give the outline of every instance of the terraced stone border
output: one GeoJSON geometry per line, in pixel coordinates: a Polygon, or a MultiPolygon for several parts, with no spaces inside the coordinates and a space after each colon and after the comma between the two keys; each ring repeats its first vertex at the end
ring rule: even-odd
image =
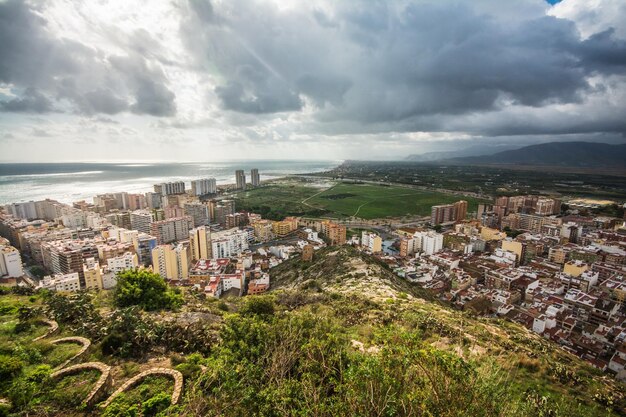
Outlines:
{"type": "Polygon", "coordinates": [[[167,368],[151,368],[151,369],[144,371],[128,380],[113,393],[100,407],[104,409],[110,405],[114,399],[125,391],[133,387],[145,378],[152,375],[163,375],[172,377],[174,381],[174,387],[171,399],[171,404],[174,405],[178,403],[182,394],[183,382],[183,376],[179,371],[167,368]]]}
{"type": "Polygon", "coordinates": [[[88,407],[92,407],[110,387],[112,380],[110,370],[111,372],[111,367],[101,362],[89,362],[71,366],[52,373],[51,378],[58,379],[71,374],[74,374],[93,369],[100,371],[101,375],[89,394],[86,397],[82,402],[88,407]]]}
{"type": "Polygon", "coordinates": [[[55,368],[56,371],[63,368],[87,351],[91,344],[91,342],[89,339],[82,337],[66,337],[64,338],[58,339],[51,341],[52,344],[67,343],[77,343],[83,345],[80,351],[60,365],[55,368]]]}
{"type": "Polygon", "coordinates": [[[48,331],[45,334],[35,338],[32,340],[33,342],[38,341],[47,337],[51,335],[57,331],[59,327],[57,322],[52,320],[41,319],[36,322],[41,323],[48,325],[50,327],[48,331]]]}

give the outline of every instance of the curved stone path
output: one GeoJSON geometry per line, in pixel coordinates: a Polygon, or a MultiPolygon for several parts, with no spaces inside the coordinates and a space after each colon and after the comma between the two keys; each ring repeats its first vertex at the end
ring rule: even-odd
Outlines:
{"type": "Polygon", "coordinates": [[[67,343],[77,343],[82,345],[81,350],[76,354],[55,368],[56,371],[63,368],[73,361],[75,359],[85,353],[90,346],[92,342],[88,339],[83,337],[66,337],[51,341],[52,344],[67,343]]]}
{"type": "Polygon", "coordinates": [[[86,397],[83,402],[88,407],[92,407],[106,392],[110,387],[112,379],[111,378],[111,367],[101,362],[88,362],[75,365],[62,369],[51,374],[51,378],[56,379],[72,374],[74,374],[93,369],[100,371],[101,375],[89,394],[86,397]]]}
{"type": "MultiPolygon", "coordinates": [[[[91,341],[87,338],[75,336],[76,337],[66,337],[50,341],[51,344],[68,343],[75,343],[83,345],[79,352],[54,369],[56,370],[50,375],[54,379],[61,378],[67,375],[72,374],[79,373],[86,370],[95,369],[101,372],[101,376],[83,402],[88,407],[92,407],[108,390],[112,385],[111,367],[101,362],[88,362],[66,367],[71,362],[86,352],[91,345],[91,341]]],[[[114,399],[122,393],[138,384],[145,378],[152,375],[162,375],[171,377],[174,381],[174,387],[171,399],[171,405],[175,405],[180,401],[183,385],[183,374],[175,369],[158,367],[149,369],[140,373],[127,381],[108,397],[107,400],[99,406],[104,409],[109,406],[114,399]]],[[[56,321],[43,319],[39,321],[50,326],[50,329],[43,335],[32,340],[37,341],[45,338],[57,331],[59,327],[56,321]]]]}
{"type": "Polygon", "coordinates": [[[148,376],[155,375],[163,375],[172,377],[174,381],[174,388],[171,399],[171,405],[177,404],[181,397],[183,385],[183,376],[179,371],[167,368],[151,368],[139,374],[128,380],[113,393],[100,407],[104,409],[109,406],[114,399],[122,393],[136,385],[142,380],[148,376]]]}
{"type": "Polygon", "coordinates": [[[50,328],[46,333],[40,336],[35,338],[32,340],[33,342],[38,341],[47,337],[51,335],[57,331],[59,327],[57,322],[52,320],[41,319],[36,322],[41,323],[48,325],[50,328]]]}

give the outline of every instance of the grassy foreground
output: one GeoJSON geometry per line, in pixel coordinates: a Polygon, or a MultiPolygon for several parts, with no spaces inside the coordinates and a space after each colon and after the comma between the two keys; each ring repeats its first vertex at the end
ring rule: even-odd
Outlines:
{"type": "Polygon", "coordinates": [[[610,416],[625,415],[625,387],[520,326],[505,321],[474,317],[416,297],[420,294],[368,256],[347,248],[329,248],[319,253],[312,264],[293,259],[276,269],[277,290],[268,295],[221,300],[209,299],[191,292],[182,293],[183,303],[174,310],[145,311],[132,307],[118,307],[109,293],[66,295],[5,293],[0,295],[0,397],[8,400],[12,406],[0,406],[0,415],[25,416],[180,416],[338,416],[610,416]],[[78,362],[101,361],[111,366],[114,384],[109,393],[138,372],[154,366],[178,369],[185,376],[182,403],[170,405],[171,380],[151,378],[124,394],[106,409],[85,409],[79,400],[94,383],[95,375],[89,372],[57,381],[51,380],[50,339],[71,334],[89,337],[94,344],[78,362]],[[31,339],[42,332],[35,320],[44,313],[60,322],[59,334],[36,343],[31,339]],[[368,294],[374,283],[386,290],[368,294]]]}

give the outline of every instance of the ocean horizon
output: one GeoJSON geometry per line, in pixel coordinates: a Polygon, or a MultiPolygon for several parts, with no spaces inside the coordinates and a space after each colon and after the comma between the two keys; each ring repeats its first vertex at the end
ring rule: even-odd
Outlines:
{"type": "Polygon", "coordinates": [[[158,162],[114,162],[0,163],[0,204],[4,204],[49,198],[66,203],[83,200],[90,201],[96,195],[111,192],[144,193],[153,190],[153,184],[174,181],[184,181],[189,188],[191,180],[203,178],[215,178],[219,185],[235,183],[235,170],[245,169],[248,182],[251,168],[258,168],[262,180],[279,178],[287,175],[320,172],[338,166],[342,161],[304,160],[238,160],[236,161],[168,163],[158,162]]]}

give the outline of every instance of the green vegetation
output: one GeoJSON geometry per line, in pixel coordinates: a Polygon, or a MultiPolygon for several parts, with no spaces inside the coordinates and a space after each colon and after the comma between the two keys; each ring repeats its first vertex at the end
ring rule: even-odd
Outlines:
{"type": "Polygon", "coordinates": [[[88,370],[80,373],[66,376],[55,382],[50,383],[51,388],[46,396],[49,400],[49,402],[54,404],[60,408],[80,408],[84,400],[100,377],[100,372],[93,370],[88,370]]]}
{"type": "Polygon", "coordinates": [[[82,293],[72,295],[3,293],[0,297],[0,396],[12,404],[0,412],[14,416],[180,416],[298,415],[303,416],[371,415],[390,416],[625,416],[626,391],[623,385],[589,367],[579,359],[516,324],[497,319],[481,318],[418,298],[428,298],[420,289],[393,275],[384,264],[349,247],[319,250],[313,262],[305,263],[295,257],[273,269],[276,290],[267,295],[217,300],[190,291],[180,294],[183,302],[177,311],[147,312],[138,306],[117,307],[115,297],[82,293]],[[104,398],[129,378],[155,366],[178,369],[185,377],[181,403],[171,406],[173,382],[168,378],[153,375],[115,399],[107,409],[85,409],[82,401],[99,376],[97,372],[90,371],[51,380],[53,347],[49,340],[70,335],[87,336],[94,342],[81,361],[101,361],[111,366],[115,382],[104,398]],[[35,343],[31,340],[46,329],[37,322],[45,315],[60,322],[59,334],[35,343]]]}
{"type": "Polygon", "coordinates": [[[540,169],[530,166],[507,167],[456,165],[402,161],[346,161],[341,166],[324,173],[310,174],[323,178],[346,178],[373,181],[381,181],[422,186],[437,190],[442,189],[493,195],[549,194],[576,197],[586,197],[624,201],[626,197],[626,176],[618,172],[612,175],[589,172],[576,173],[559,171],[558,167],[544,167],[540,169]]]}
{"type": "Polygon", "coordinates": [[[368,219],[391,217],[399,217],[409,215],[418,215],[423,216],[430,215],[432,205],[447,204],[463,199],[468,200],[469,210],[476,210],[478,200],[470,198],[435,192],[422,191],[411,188],[396,186],[387,186],[367,184],[361,184],[339,183],[330,189],[312,198],[308,203],[312,205],[322,207],[326,210],[345,216],[353,216],[368,219]]]}
{"type": "Polygon", "coordinates": [[[392,186],[369,184],[344,183],[328,184],[328,188],[317,188],[292,180],[284,183],[276,183],[270,186],[238,193],[236,199],[238,208],[262,214],[264,217],[277,220],[289,216],[306,216],[349,217],[353,216],[365,219],[411,216],[425,216],[430,214],[432,205],[451,203],[463,199],[469,202],[469,211],[476,210],[479,199],[430,191],[424,191],[404,186],[392,186]]]}
{"type": "Polygon", "coordinates": [[[117,275],[117,284],[114,294],[115,303],[120,307],[139,306],[145,310],[174,309],[181,306],[183,299],[180,293],[169,288],[167,284],[159,274],[144,270],[135,269],[122,272],[117,275]]]}
{"type": "Polygon", "coordinates": [[[273,220],[281,220],[288,216],[322,216],[332,214],[325,210],[307,205],[301,202],[323,189],[313,187],[307,183],[294,180],[287,180],[289,181],[278,182],[262,187],[237,193],[235,196],[236,206],[238,210],[244,210],[260,214],[265,218],[273,220]]]}
{"type": "Polygon", "coordinates": [[[117,397],[105,411],[102,415],[106,417],[112,417],[133,416],[140,415],[146,417],[155,416],[169,407],[171,403],[171,393],[173,389],[173,384],[172,380],[166,377],[156,376],[148,376],[140,385],[129,390],[117,397]]]}

